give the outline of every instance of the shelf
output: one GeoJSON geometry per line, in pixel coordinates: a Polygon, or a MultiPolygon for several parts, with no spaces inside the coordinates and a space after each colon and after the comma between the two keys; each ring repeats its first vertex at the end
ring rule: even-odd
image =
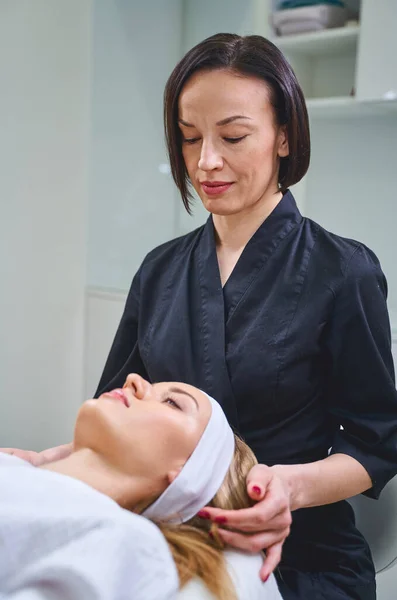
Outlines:
{"type": "Polygon", "coordinates": [[[311,56],[316,57],[320,55],[338,55],[356,51],[360,28],[358,24],[339,28],[329,29],[321,31],[272,38],[273,43],[279,47],[286,55],[291,54],[302,55],[307,57],[311,56]]]}
{"type": "Polygon", "coordinates": [[[353,97],[335,97],[331,98],[323,98],[307,99],[307,106],[310,119],[325,119],[338,117],[345,118],[388,115],[394,113],[397,118],[397,100],[389,100],[366,102],[361,102],[353,97]]]}

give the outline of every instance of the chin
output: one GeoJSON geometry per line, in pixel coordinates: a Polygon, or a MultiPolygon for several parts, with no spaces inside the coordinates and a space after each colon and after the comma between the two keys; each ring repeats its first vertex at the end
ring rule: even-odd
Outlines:
{"type": "Polygon", "coordinates": [[[81,448],[86,448],[97,449],[98,442],[101,446],[104,439],[107,444],[110,436],[112,439],[112,433],[115,429],[116,433],[121,419],[115,417],[114,410],[109,410],[105,403],[101,402],[99,399],[85,401],[80,408],[77,417],[74,432],[74,440],[76,445],[81,448]]]}
{"type": "Polygon", "coordinates": [[[237,214],[246,208],[239,202],[233,202],[233,199],[229,198],[224,198],[210,199],[206,197],[205,198],[201,198],[201,200],[205,209],[212,214],[222,216],[227,216],[237,214]]]}

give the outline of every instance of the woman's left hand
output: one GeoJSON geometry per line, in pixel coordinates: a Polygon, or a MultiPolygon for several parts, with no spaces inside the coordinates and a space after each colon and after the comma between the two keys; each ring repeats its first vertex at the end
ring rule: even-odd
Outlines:
{"type": "Polygon", "coordinates": [[[220,528],[219,535],[226,544],[245,551],[255,553],[265,549],[266,557],[260,572],[261,579],[265,582],[281,560],[282,546],[289,533],[292,520],[290,492],[287,485],[274,468],[259,464],[252,468],[247,478],[247,491],[250,497],[257,502],[252,508],[230,511],[206,507],[198,514],[204,518],[208,518],[219,525],[224,525],[237,531],[220,528]]]}

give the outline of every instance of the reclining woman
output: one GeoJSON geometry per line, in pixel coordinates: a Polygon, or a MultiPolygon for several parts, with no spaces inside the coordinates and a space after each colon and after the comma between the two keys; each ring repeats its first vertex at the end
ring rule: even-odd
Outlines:
{"type": "Polygon", "coordinates": [[[180,383],[149,383],[138,375],[129,375],[123,389],[114,390],[83,404],[77,416],[72,453],[65,458],[37,468],[15,456],[0,454],[0,596],[5,598],[54,599],[126,598],[137,600],[166,600],[176,597],[182,587],[181,597],[191,598],[198,592],[200,597],[226,599],[281,599],[273,576],[265,584],[258,578],[261,558],[225,551],[209,521],[196,516],[205,505],[226,509],[244,509],[254,504],[246,492],[246,477],[257,461],[248,446],[234,435],[220,407],[213,399],[192,386],[180,383]],[[236,574],[233,580],[227,567],[236,574]]]}

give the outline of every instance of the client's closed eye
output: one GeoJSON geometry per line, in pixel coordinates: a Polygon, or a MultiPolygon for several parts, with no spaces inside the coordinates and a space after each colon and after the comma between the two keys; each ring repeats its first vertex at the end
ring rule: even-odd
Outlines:
{"type": "Polygon", "coordinates": [[[159,395],[158,400],[162,403],[168,404],[171,408],[176,409],[189,414],[192,412],[199,412],[199,406],[195,397],[186,390],[181,387],[170,385],[161,384],[155,384],[156,387],[161,386],[159,389],[159,395]]]}
{"type": "Polygon", "coordinates": [[[181,406],[173,399],[169,397],[167,397],[163,402],[168,404],[174,408],[179,409],[177,410],[182,410],[181,406]]]}

